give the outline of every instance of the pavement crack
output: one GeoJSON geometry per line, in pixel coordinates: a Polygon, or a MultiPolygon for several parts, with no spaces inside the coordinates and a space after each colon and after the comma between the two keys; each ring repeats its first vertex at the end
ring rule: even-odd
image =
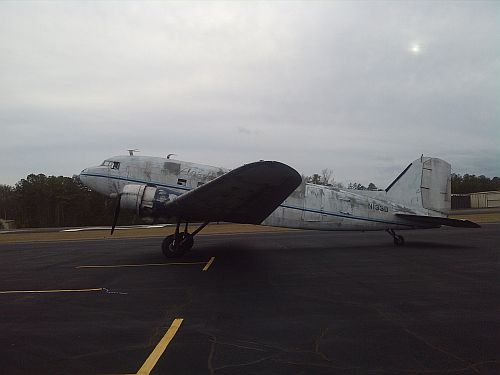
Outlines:
{"type": "Polygon", "coordinates": [[[383,312],[379,309],[375,308],[378,314],[387,320],[394,324],[398,326],[405,332],[419,341],[423,343],[430,348],[436,351],[446,355],[455,359],[459,361],[464,364],[466,364],[468,368],[477,373],[481,373],[474,367],[474,363],[460,357],[449,351],[445,349],[435,345],[425,338],[415,332],[414,332],[409,329],[402,323],[391,317],[387,314],[383,312]]]}
{"type": "Polygon", "coordinates": [[[217,344],[222,345],[234,347],[243,349],[252,350],[256,351],[267,352],[267,350],[256,347],[252,347],[238,344],[228,342],[218,341],[217,344]]]}
{"type": "Polygon", "coordinates": [[[335,366],[331,364],[320,363],[302,362],[292,361],[280,360],[279,363],[297,366],[315,367],[322,368],[326,368],[345,371],[359,370],[363,368],[360,367],[347,367],[335,366]]]}
{"type": "Polygon", "coordinates": [[[216,370],[220,370],[224,369],[241,367],[254,365],[268,360],[274,357],[276,357],[276,354],[271,354],[273,355],[266,356],[253,361],[235,364],[222,366],[215,369],[216,370]]]}
{"type": "MultiPolygon", "coordinates": [[[[292,353],[290,354],[297,353],[314,354],[314,351],[310,350],[290,349],[285,348],[274,345],[267,344],[250,341],[241,341],[241,342],[258,346],[260,346],[263,348],[268,348],[269,350],[273,350],[278,351],[284,353],[292,353]]],[[[264,349],[260,349],[254,348],[252,349],[256,350],[267,351],[264,349]]]]}
{"type": "MultiPolygon", "coordinates": [[[[471,366],[461,368],[445,369],[412,369],[390,368],[365,368],[357,366],[350,367],[348,366],[336,366],[332,364],[322,363],[302,362],[287,360],[277,360],[278,363],[296,366],[308,367],[325,368],[342,371],[362,371],[366,374],[430,374],[428,375],[437,374],[459,374],[471,368],[471,366]]],[[[496,361],[486,361],[473,364],[473,366],[490,363],[499,363],[496,361]]]]}
{"type": "Polygon", "coordinates": [[[215,348],[217,344],[217,338],[214,336],[212,336],[211,343],[210,351],[208,357],[207,361],[207,365],[210,375],[214,375],[215,373],[215,371],[213,365],[213,360],[215,353],[215,348]]]}
{"type": "Polygon", "coordinates": [[[332,362],[327,355],[323,353],[320,349],[321,340],[322,340],[329,330],[329,328],[327,327],[323,329],[322,328],[320,335],[315,339],[314,348],[314,353],[318,355],[326,361],[328,362],[332,362]]]}

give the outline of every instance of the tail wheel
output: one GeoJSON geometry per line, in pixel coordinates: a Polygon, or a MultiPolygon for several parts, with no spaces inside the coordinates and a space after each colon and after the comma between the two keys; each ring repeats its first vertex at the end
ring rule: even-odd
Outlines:
{"type": "Polygon", "coordinates": [[[394,244],[396,246],[400,246],[404,245],[405,241],[403,236],[399,235],[397,235],[393,229],[386,229],[386,232],[390,234],[393,238],[394,244]]]}
{"type": "Polygon", "coordinates": [[[405,241],[403,236],[399,235],[395,235],[394,238],[394,243],[396,246],[400,246],[404,245],[405,241]]]}

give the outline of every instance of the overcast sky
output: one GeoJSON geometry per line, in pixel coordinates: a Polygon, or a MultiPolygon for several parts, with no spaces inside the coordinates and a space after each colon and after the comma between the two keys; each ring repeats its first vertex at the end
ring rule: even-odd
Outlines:
{"type": "Polygon", "coordinates": [[[358,2],[90,2],[1,1],[0,6],[0,184],[14,184],[32,172],[70,176],[113,155],[125,154],[127,148],[138,148],[142,155],[164,156],[175,152],[179,159],[232,168],[259,159],[280,160],[308,175],[330,167],[337,181],[373,182],[383,188],[411,161],[423,154],[449,160],[454,172],[500,176],[500,2],[358,2]]]}

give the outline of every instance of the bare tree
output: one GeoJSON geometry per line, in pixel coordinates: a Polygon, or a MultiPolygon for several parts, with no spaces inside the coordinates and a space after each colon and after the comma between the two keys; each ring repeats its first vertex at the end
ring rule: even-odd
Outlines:
{"type": "Polygon", "coordinates": [[[306,182],[318,185],[322,185],[322,177],[318,174],[316,173],[311,176],[309,176],[306,178],[306,182]]]}
{"type": "Polygon", "coordinates": [[[350,182],[348,185],[348,189],[361,190],[367,190],[367,188],[363,185],[359,183],[355,182],[350,182]]]}
{"type": "Polygon", "coordinates": [[[333,174],[333,170],[325,168],[326,169],[322,169],[321,174],[321,184],[327,186],[332,186],[333,178],[332,179],[333,174]]]}
{"type": "Polygon", "coordinates": [[[331,169],[326,168],[321,171],[321,174],[316,173],[311,176],[309,176],[305,177],[305,181],[309,183],[320,185],[328,186],[336,188],[341,189],[344,187],[342,183],[338,182],[336,182],[333,176],[333,170],[331,169]]]}

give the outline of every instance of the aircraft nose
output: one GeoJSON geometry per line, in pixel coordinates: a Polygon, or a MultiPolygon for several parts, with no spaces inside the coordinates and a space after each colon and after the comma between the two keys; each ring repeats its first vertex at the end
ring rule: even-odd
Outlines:
{"type": "Polygon", "coordinates": [[[86,185],[87,179],[86,173],[88,172],[88,168],[86,168],[82,170],[78,176],[78,179],[85,185],[86,185]]]}

